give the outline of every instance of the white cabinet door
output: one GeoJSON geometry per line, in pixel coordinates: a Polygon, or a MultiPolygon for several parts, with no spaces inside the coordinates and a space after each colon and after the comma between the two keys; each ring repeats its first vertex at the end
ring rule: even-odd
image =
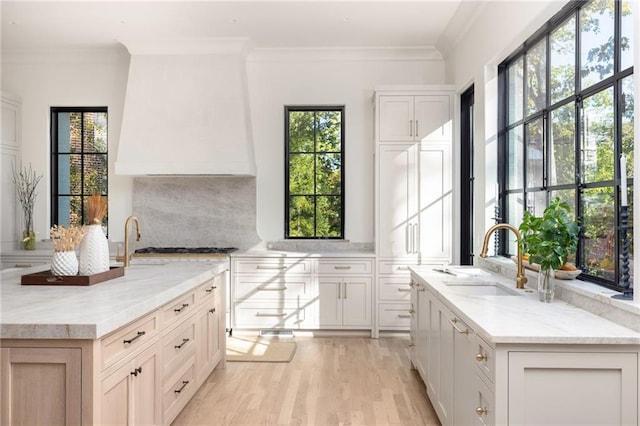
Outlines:
{"type": "Polygon", "coordinates": [[[342,314],[344,326],[371,326],[371,295],[372,279],[368,277],[349,277],[342,280],[342,314]]]}
{"type": "Polygon", "coordinates": [[[470,425],[473,423],[475,414],[475,394],[474,387],[470,385],[475,375],[475,336],[473,331],[464,323],[458,318],[454,317],[449,321],[453,329],[454,339],[454,368],[453,372],[454,376],[453,420],[452,424],[459,425],[470,425]]]}
{"type": "Polygon", "coordinates": [[[379,140],[384,141],[413,141],[415,137],[414,106],[414,96],[403,96],[391,95],[389,96],[380,96],[379,101],[379,111],[378,115],[379,125],[379,140]]]}
{"type": "Polygon", "coordinates": [[[419,193],[419,237],[417,245],[420,256],[420,263],[441,262],[451,262],[452,258],[451,236],[453,224],[452,217],[451,152],[451,147],[449,143],[422,143],[419,154],[419,172],[420,176],[419,193]]]}
{"type": "Polygon", "coordinates": [[[509,424],[515,424],[630,425],[638,425],[638,353],[618,353],[600,352],[596,353],[564,352],[513,352],[508,355],[508,410],[509,424]]]}
{"type": "Polygon", "coordinates": [[[409,258],[417,258],[417,235],[418,227],[417,204],[417,186],[418,182],[417,165],[417,144],[386,144],[379,147],[377,204],[378,214],[378,240],[377,245],[378,255],[382,257],[409,258]]]}
{"type": "Polygon", "coordinates": [[[319,290],[317,310],[318,314],[318,324],[321,328],[324,326],[338,326],[342,325],[342,306],[341,302],[342,294],[342,282],[341,278],[333,278],[320,278],[318,282],[318,288],[319,290]]]}
{"type": "Polygon", "coordinates": [[[429,345],[430,321],[431,317],[430,308],[428,300],[428,293],[424,287],[416,284],[414,314],[416,318],[416,338],[415,347],[416,357],[415,364],[424,382],[427,383],[429,352],[429,345]]]}
{"type": "Polygon", "coordinates": [[[425,96],[416,96],[414,100],[414,134],[417,135],[416,140],[429,141],[438,141],[451,142],[451,131],[452,121],[450,99],[449,95],[427,95],[425,96]]]}

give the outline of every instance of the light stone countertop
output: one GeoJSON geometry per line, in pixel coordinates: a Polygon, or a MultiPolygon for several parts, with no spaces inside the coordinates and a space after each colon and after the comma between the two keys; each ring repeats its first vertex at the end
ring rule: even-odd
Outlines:
{"type": "Polygon", "coordinates": [[[228,269],[229,263],[225,260],[201,262],[171,262],[164,264],[138,264],[126,268],[124,276],[89,286],[22,286],[19,279],[22,275],[50,269],[48,265],[18,270],[10,270],[2,273],[0,287],[0,338],[52,339],[98,339],[156,309],[175,298],[195,288],[207,280],[228,269]]]}
{"type": "MultiPolygon", "coordinates": [[[[420,281],[462,320],[486,341],[495,344],[623,344],[640,345],[640,333],[557,299],[550,303],[540,302],[536,291],[530,289],[516,290],[514,281],[497,274],[484,271],[487,275],[468,277],[458,277],[435,271],[428,267],[410,267],[420,281]],[[519,295],[483,296],[464,294],[463,287],[450,286],[445,283],[456,281],[482,280],[494,282],[519,293],[519,295]]],[[[459,270],[465,267],[451,267],[459,270]]]]}
{"type": "Polygon", "coordinates": [[[344,251],[340,250],[334,251],[312,251],[308,252],[298,251],[287,251],[266,249],[264,250],[258,250],[238,251],[230,254],[231,258],[244,257],[264,257],[285,258],[289,257],[294,258],[299,258],[303,257],[312,258],[320,258],[324,257],[333,258],[349,258],[366,257],[375,258],[375,253],[372,251],[344,251]]]}

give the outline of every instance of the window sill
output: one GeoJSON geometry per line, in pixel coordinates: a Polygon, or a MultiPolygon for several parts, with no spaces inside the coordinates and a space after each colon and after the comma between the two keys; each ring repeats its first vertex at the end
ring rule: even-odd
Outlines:
{"type": "MultiPolygon", "coordinates": [[[[621,325],[640,332],[640,304],[636,301],[629,301],[614,299],[610,296],[619,293],[592,283],[578,280],[562,280],[556,279],[556,298],[570,304],[621,325]]],[[[478,265],[486,269],[515,280],[516,270],[516,264],[509,259],[501,257],[492,257],[478,259],[478,265]]],[[[534,290],[536,286],[538,273],[530,270],[524,270],[528,280],[527,286],[534,290]]]]}

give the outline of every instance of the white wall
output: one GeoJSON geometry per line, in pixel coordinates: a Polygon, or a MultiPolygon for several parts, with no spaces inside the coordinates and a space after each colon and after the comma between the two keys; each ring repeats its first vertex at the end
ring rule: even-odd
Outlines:
{"type": "Polygon", "coordinates": [[[455,85],[460,93],[474,83],[475,117],[475,127],[474,131],[475,147],[474,159],[476,180],[475,184],[474,253],[480,253],[484,235],[487,228],[493,224],[495,195],[495,184],[497,180],[497,89],[497,66],[501,62],[566,4],[566,1],[498,1],[486,3],[479,7],[463,3],[463,7],[476,7],[472,20],[467,29],[454,46],[442,49],[445,59],[448,83],[455,85]]]}
{"type": "MultiPolygon", "coordinates": [[[[439,84],[444,82],[444,63],[433,50],[425,54],[413,51],[398,57],[398,52],[388,51],[380,53],[349,51],[336,52],[300,50],[288,51],[256,51],[248,60],[248,74],[257,167],[257,228],[261,238],[270,241],[282,239],[284,227],[284,105],[331,104],[345,105],[346,139],[345,167],[346,179],[346,238],[354,242],[373,242],[373,87],[377,85],[410,84],[439,84]]],[[[23,164],[29,163],[45,177],[41,183],[35,209],[35,228],[39,238],[47,238],[50,221],[49,110],[50,106],[107,106],[109,110],[109,226],[111,241],[123,241],[125,219],[132,211],[132,178],[114,174],[128,70],[129,54],[123,48],[115,52],[93,52],[85,54],[50,54],[2,55],[2,90],[17,94],[23,100],[23,164]]]]}
{"type": "Polygon", "coordinates": [[[113,175],[113,167],[116,157],[129,60],[125,49],[116,51],[94,52],[19,54],[2,54],[2,90],[15,94],[22,99],[22,161],[24,165],[31,163],[35,171],[44,175],[39,187],[34,212],[34,226],[38,239],[49,238],[51,189],[50,174],[50,106],[107,106],[109,113],[109,216],[111,237],[123,240],[123,224],[131,209],[131,179],[113,175]]]}
{"type": "Polygon", "coordinates": [[[345,105],[345,183],[346,201],[345,238],[353,242],[373,242],[374,216],[373,212],[374,176],[374,117],[373,90],[375,85],[409,84],[439,84],[444,82],[444,63],[440,60],[406,60],[397,58],[383,59],[379,56],[361,55],[357,52],[348,52],[348,60],[344,56],[345,52],[273,51],[261,51],[250,58],[248,72],[257,168],[257,200],[258,234],[265,241],[282,240],[284,231],[284,105],[345,105]]]}

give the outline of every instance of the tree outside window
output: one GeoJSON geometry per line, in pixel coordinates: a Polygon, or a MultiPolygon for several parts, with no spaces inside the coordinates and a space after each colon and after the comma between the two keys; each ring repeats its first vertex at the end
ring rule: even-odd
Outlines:
{"type": "Polygon", "coordinates": [[[286,176],[285,191],[285,238],[342,239],[344,235],[344,170],[343,166],[344,146],[344,107],[285,107],[286,176]]]}

